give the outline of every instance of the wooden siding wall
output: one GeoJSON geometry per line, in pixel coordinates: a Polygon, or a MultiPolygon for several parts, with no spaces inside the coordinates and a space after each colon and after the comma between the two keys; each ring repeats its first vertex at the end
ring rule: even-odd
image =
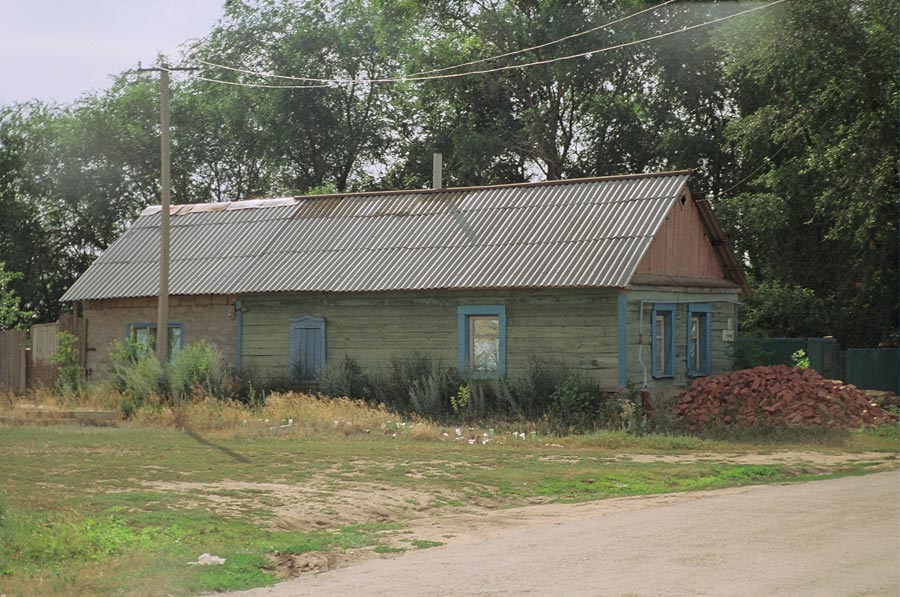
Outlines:
{"type": "Polygon", "coordinates": [[[674,390],[691,382],[686,373],[687,361],[687,317],[689,302],[710,305],[710,375],[718,375],[731,370],[733,365],[733,342],[723,340],[723,331],[727,329],[730,321],[732,331],[738,323],[734,320],[737,295],[732,293],[658,291],[627,291],[628,382],[639,388],[643,385],[644,373],[639,360],[642,345],[648,387],[652,390],[674,390]],[[675,336],[675,374],[673,378],[654,379],[652,375],[651,323],[653,302],[666,303],[676,303],[674,330],[675,336]],[[643,306],[643,328],[640,321],[641,301],[646,301],[643,306]]]}
{"type": "MultiPolygon", "coordinates": [[[[86,362],[85,367],[91,371],[90,381],[100,381],[109,375],[111,368],[109,353],[114,340],[125,340],[127,324],[138,322],[155,324],[157,320],[157,300],[153,298],[134,298],[97,301],[87,301],[84,310],[87,331],[86,362]]],[[[236,357],[235,330],[235,316],[232,298],[224,295],[185,296],[170,297],[170,308],[169,321],[183,323],[185,345],[202,339],[216,345],[229,365],[234,365],[236,357]]]]}
{"type": "Polygon", "coordinates": [[[692,199],[688,197],[683,207],[677,200],[636,270],[636,274],[648,274],[695,278],[725,278],[717,256],[705,231],[705,227],[697,208],[692,199]]]}
{"type": "Polygon", "coordinates": [[[289,356],[289,319],[305,315],[325,317],[326,367],[350,357],[367,369],[381,369],[395,356],[402,358],[416,352],[455,366],[457,362],[457,307],[463,305],[505,305],[507,314],[507,377],[514,377],[525,372],[532,357],[542,357],[563,363],[572,369],[593,376],[605,385],[614,386],[617,379],[616,293],[612,290],[540,290],[302,295],[283,295],[276,297],[243,297],[242,367],[258,376],[276,378],[287,376],[289,356]]]}

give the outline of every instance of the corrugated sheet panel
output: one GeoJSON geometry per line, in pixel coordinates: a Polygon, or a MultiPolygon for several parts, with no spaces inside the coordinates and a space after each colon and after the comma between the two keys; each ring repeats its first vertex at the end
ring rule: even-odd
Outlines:
{"type": "MultiPolygon", "coordinates": [[[[320,291],[326,292],[525,287],[625,287],[655,233],[687,182],[688,173],[677,172],[658,175],[477,188],[308,197],[172,207],[171,225],[171,266],[170,293],[174,295],[320,291]]],[[[77,300],[156,295],[158,291],[159,207],[151,207],[74,283],[61,300],[77,300]]]]}

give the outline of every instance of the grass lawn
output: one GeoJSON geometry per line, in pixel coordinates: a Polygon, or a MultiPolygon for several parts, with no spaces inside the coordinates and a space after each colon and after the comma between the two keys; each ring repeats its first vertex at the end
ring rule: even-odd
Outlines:
{"type": "Polygon", "coordinates": [[[484,445],[446,438],[419,439],[398,434],[301,434],[277,428],[254,434],[234,435],[133,427],[95,428],[71,426],[0,426],[0,595],[94,594],[183,595],[268,585],[277,581],[276,569],[296,574],[342,557],[392,557],[404,551],[442,545],[442,537],[414,536],[405,525],[410,519],[552,501],[569,501],[819,478],[895,467],[897,452],[897,427],[777,443],[709,441],[691,437],[633,436],[612,432],[572,438],[520,438],[507,433],[484,445]],[[205,552],[227,559],[222,566],[189,565],[205,552]]]}

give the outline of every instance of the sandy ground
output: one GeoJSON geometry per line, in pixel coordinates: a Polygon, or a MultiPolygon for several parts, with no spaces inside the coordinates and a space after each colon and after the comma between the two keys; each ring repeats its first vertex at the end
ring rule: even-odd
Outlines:
{"type": "Polygon", "coordinates": [[[802,595],[860,595],[897,596],[900,592],[900,474],[896,470],[871,475],[790,485],[772,485],[601,501],[574,505],[545,505],[412,521],[416,534],[446,541],[445,546],[359,562],[346,567],[289,581],[272,588],[234,593],[243,597],[318,595],[701,595],[713,596],[802,595]]]}

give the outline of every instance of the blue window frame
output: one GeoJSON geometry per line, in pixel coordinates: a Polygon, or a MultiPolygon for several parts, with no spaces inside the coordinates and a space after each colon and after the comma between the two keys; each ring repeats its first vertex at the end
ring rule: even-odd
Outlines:
{"type": "MultiPolygon", "coordinates": [[[[144,353],[155,349],[155,345],[157,333],[157,322],[133,322],[126,325],[126,338],[139,346],[144,353]]],[[[184,348],[184,326],[183,322],[168,322],[168,350],[167,354],[170,359],[174,353],[184,348]]]]}
{"type": "Polygon", "coordinates": [[[705,304],[689,304],[687,320],[687,375],[693,377],[709,375],[710,371],[710,306],[705,304]]]}
{"type": "Polygon", "coordinates": [[[475,378],[491,378],[505,375],[506,365],[506,313],[504,305],[487,305],[483,306],[458,306],[458,361],[460,370],[475,378]]]}
{"type": "Polygon", "coordinates": [[[651,340],[652,374],[654,378],[674,377],[675,349],[675,335],[674,331],[675,313],[675,305],[671,303],[656,303],[653,307],[651,321],[651,340]]]}
{"type": "Polygon", "coordinates": [[[290,320],[290,373],[292,378],[299,381],[310,382],[314,381],[324,368],[326,347],[325,338],[325,320],[321,317],[305,315],[290,320]]]}

